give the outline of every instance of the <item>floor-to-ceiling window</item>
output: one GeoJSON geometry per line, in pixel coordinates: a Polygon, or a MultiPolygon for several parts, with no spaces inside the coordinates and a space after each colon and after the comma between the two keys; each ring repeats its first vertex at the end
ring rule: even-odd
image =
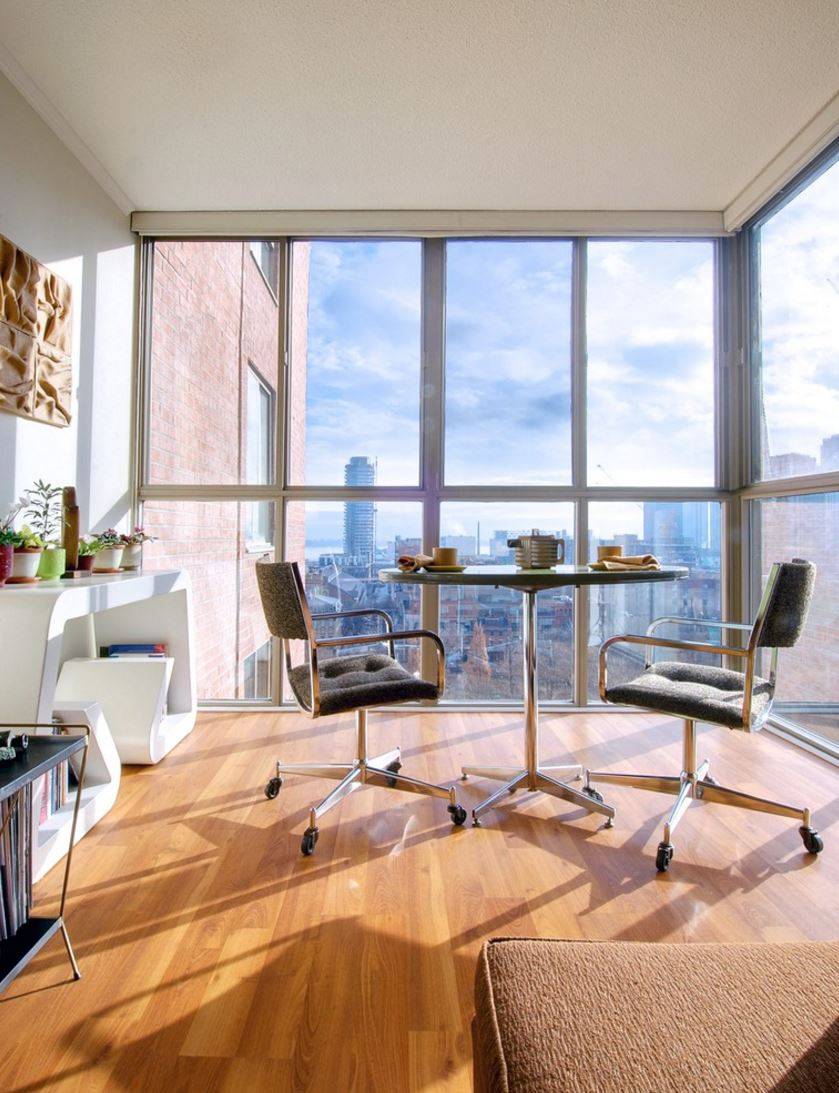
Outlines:
{"type": "MultiPolygon", "coordinates": [[[[377,572],[400,555],[439,544],[455,546],[469,564],[510,563],[509,539],[534,528],[563,538],[567,562],[586,563],[604,541],[689,566],[689,579],[671,587],[584,593],[562,588],[539,598],[540,692],[546,702],[596,702],[591,676],[597,644],[616,630],[644,628],[656,613],[717,617],[722,609],[720,531],[725,497],[716,480],[715,241],[706,239],[357,239],[286,239],[274,242],[160,240],[147,242],[144,446],[140,489],[154,564],[186,565],[196,586],[199,686],[203,701],[281,699],[280,666],[267,660],[265,632],[255,595],[253,562],[272,547],[300,564],[315,610],[382,607],[401,628],[429,626],[441,632],[447,649],[448,700],[460,703],[515,702],[521,698],[520,603],[515,593],[487,588],[419,589],[379,582],[377,572]]],[[[425,668],[419,645],[406,645],[398,654],[413,671],[425,668]]],[[[334,625],[336,633],[357,633],[378,624],[353,617],[334,625]]]]}
{"type": "Polygon", "coordinates": [[[776,711],[810,743],[822,743],[839,755],[839,557],[835,548],[839,537],[839,148],[833,148],[754,220],[747,232],[751,262],[753,484],[745,491],[750,531],[753,604],[773,562],[800,556],[817,565],[816,591],[807,628],[796,649],[781,651],[776,711]]]}

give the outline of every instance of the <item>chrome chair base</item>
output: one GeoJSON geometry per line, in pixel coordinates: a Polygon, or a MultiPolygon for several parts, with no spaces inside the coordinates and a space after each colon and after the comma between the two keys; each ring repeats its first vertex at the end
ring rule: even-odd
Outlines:
{"type": "Polygon", "coordinates": [[[819,853],[823,847],[822,839],[811,826],[810,810],[759,797],[720,785],[709,774],[709,760],[705,759],[698,766],[696,760],[696,722],[685,720],[683,754],[683,770],[679,776],[647,775],[585,770],[585,787],[590,787],[592,782],[628,786],[632,788],[670,794],[676,797],[664,827],[662,840],[657,848],[656,867],[659,872],[666,872],[674,854],[672,834],[692,802],[699,801],[723,804],[743,809],[788,817],[800,821],[800,831],[805,847],[809,853],[819,853]]]}
{"type": "Polygon", "coordinates": [[[448,800],[448,810],[455,825],[461,826],[467,818],[466,810],[457,802],[454,787],[446,787],[427,782],[399,773],[401,766],[401,754],[399,746],[371,758],[366,755],[366,710],[356,710],[357,738],[357,757],[352,763],[338,764],[285,764],[277,762],[274,775],[265,786],[265,795],[270,799],[276,798],[283,783],[283,776],[290,774],[333,779],[338,783],[321,801],[310,809],[309,826],[304,833],[301,844],[301,852],[307,856],[313,853],[319,833],[318,820],[363,784],[429,796],[448,800]]]}

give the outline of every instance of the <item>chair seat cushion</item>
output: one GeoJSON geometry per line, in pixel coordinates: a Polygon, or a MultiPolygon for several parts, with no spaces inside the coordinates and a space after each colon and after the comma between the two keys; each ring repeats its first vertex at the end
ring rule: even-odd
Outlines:
{"type": "MultiPolygon", "coordinates": [[[[607,699],[612,702],[639,706],[724,725],[733,728],[742,728],[742,711],[745,679],[744,674],[719,667],[693,663],[663,661],[654,664],[642,674],[628,682],[607,688],[607,699]]],[[[769,682],[757,676],[754,682],[751,716],[752,725],[762,723],[768,711],[772,696],[769,682]]]]}
{"type": "Polygon", "coordinates": [[[707,1093],[826,1093],[839,1088],[839,941],[767,944],[599,942],[521,939],[496,939],[486,944],[479,959],[475,983],[474,1084],[475,1093],[671,1093],[699,1089],[707,1093]]]}
{"type": "MultiPolygon", "coordinates": [[[[422,700],[434,700],[438,698],[438,689],[436,685],[413,676],[396,660],[384,654],[362,654],[351,656],[338,656],[319,662],[320,714],[325,715],[377,705],[422,700]]],[[[308,709],[311,700],[309,666],[303,665],[292,669],[290,676],[291,686],[299,703],[308,709]]]]}

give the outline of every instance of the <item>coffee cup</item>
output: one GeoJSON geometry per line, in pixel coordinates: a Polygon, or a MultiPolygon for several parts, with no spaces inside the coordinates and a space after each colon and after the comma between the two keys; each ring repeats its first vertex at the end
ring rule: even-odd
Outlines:
{"type": "Polygon", "coordinates": [[[600,545],[597,549],[597,553],[598,561],[613,559],[618,558],[622,556],[622,547],[619,545],[600,545]]]}
{"type": "Polygon", "coordinates": [[[433,564],[441,566],[452,566],[457,564],[457,548],[447,547],[438,547],[433,547],[433,564]]]}

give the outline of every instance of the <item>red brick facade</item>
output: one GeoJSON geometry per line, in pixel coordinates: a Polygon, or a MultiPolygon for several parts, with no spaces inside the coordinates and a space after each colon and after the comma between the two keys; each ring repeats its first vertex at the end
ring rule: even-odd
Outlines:
{"type": "MultiPolygon", "coordinates": [[[[276,395],[281,389],[278,354],[279,306],[247,242],[161,242],[155,244],[149,428],[149,481],[154,484],[233,485],[246,482],[248,368],[252,367],[276,395]]],[[[144,526],[158,541],[147,546],[147,562],[156,567],[170,566],[188,569],[193,583],[199,699],[243,698],[243,661],[269,639],[256,592],[254,565],[260,552],[249,552],[246,534],[248,503],[168,500],[145,503],[144,526]]],[[[303,457],[305,433],[305,369],[300,369],[290,391],[293,428],[290,456],[297,466],[303,457]]],[[[307,279],[304,275],[295,284],[296,302],[305,316],[307,279]]],[[[298,360],[305,360],[305,323],[297,324],[298,360]]],[[[302,549],[302,527],[290,529],[290,543],[302,549]]],[[[297,261],[306,261],[305,248],[297,261]]]]}

